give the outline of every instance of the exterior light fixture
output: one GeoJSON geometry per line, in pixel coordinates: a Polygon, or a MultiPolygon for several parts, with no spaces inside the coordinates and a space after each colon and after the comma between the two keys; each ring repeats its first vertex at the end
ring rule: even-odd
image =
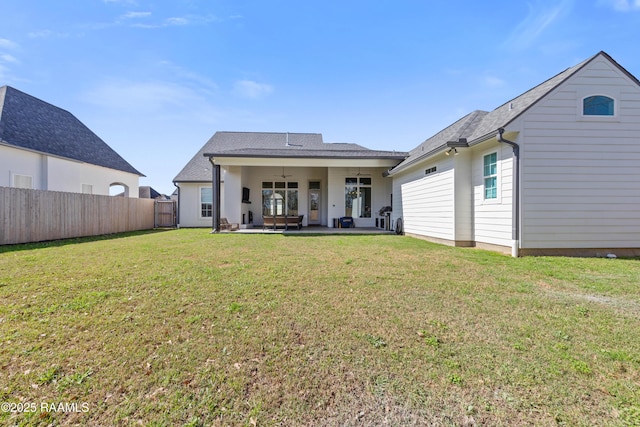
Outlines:
{"type": "Polygon", "coordinates": [[[453,155],[457,155],[458,153],[456,148],[455,147],[451,147],[447,152],[444,153],[448,156],[450,156],[453,152],[453,155]]]}

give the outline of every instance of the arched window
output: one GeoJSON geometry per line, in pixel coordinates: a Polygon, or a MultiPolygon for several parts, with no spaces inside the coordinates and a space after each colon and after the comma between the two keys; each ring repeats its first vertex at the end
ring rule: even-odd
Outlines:
{"type": "Polygon", "coordinates": [[[614,116],[614,99],[607,96],[601,95],[596,95],[594,96],[588,96],[583,99],[583,116],[614,116]]]}
{"type": "Polygon", "coordinates": [[[118,196],[129,197],[129,187],[126,185],[122,183],[116,182],[110,184],[110,188],[109,193],[112,196],[118,196]]]}

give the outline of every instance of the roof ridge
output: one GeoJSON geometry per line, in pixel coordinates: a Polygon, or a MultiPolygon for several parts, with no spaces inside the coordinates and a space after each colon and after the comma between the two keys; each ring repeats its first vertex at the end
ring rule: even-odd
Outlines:
{"type": "Polygon", "coordinates": [[[569,71],[570,70],[575,69],[574,71],[565,77],[552,88],[543,95],[544,96],[556,87],[563,82],[577,71],[584,65],[599,55],[605,52],[601,52],[589,58],[584,60],[579,63],[569,67],[559,72],[529,89],[523,92],[500,105],[493,110],[494,111],[518,99],[546,84],[552,80],[559,77],[560,75],[569,71]]]}
{"type": "Polygon", "coordinates": [[[276,131],[226,131],[216,131],[216,133],[225,133],[248,134],[260,134],[283,135],[288,134],[293,135],[322,135],[322,133],[314,132],[298,132],[276,131]]]}

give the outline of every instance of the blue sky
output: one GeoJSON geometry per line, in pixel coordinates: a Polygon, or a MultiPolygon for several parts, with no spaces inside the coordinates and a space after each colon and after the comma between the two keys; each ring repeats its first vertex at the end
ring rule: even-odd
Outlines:
{"type": "Polygon", "coordinates": [[[375,149],[407,151],[467,113],[477,109],[489,111],[574,64],[604,50],[630,72],[640,78],[640,0],[532,0],[528,1],[344,0],[302,1],[280,0],[67,0],[45,1],[3,0],[0,33],[0,86],[7,84],[71,112],[142,173],[141,185],[150,185],[162,193],[173,192],[172,178],[216,131],[322,132],[325,142],[353,142],[375,149]]]}

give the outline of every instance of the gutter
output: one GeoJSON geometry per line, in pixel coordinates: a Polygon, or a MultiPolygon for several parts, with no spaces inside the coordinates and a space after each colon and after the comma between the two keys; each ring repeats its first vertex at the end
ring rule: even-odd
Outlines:
{"type": "Polygon", "coordinates": [[[513,148],[514,161],[513,170],[514,179],[513,180],[513,206],[512,237],[513,243],[512,250],[512,257],[519,257],[519,245],[520,223],[519,219],[520,213],[520,148],[518,144],[512,141],[503,138],[504,128],[501,127],[497,130],[498,134],[496,137],[499,142],[507,144],[513,148]]]}
{"type": "Polygon", "coordinates": [[[401,163],[382,173],[382,177],[387,177],[406,169],[416,163],[424,160],[437,154],[442,152],[447,149],[458,148],[468,148],[470,145],[466,138],[460,138],[456,141],[447,141],[446,143],[439,146],[410,160],[403,164],[401,163]]]}

